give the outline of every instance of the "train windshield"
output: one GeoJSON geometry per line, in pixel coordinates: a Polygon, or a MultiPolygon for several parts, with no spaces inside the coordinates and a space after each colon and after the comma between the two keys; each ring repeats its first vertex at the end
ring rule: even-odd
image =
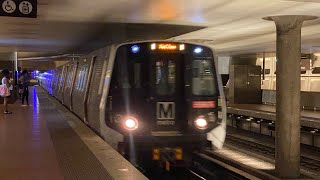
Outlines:
{"type": "Polygon", "coordinates": [[[194,60],[192,63],[192,93],[195,95],[212,95],[216,94],[216,89],[215,84],[216,84],[214,76],[213,66],[211,60],[194,60]]]}
{"type": "Polygon", "coordinates": [[[174,94],[175,90],[176,80],[176,72],[175,67],[176,65],[174,61],[172,60],[156,60],[156,90],[157,94],[162,95],[170,95],[174,94]]]}

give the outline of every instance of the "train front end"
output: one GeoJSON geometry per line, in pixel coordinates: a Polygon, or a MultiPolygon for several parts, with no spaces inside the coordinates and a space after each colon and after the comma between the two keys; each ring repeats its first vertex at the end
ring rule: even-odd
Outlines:
{"type": "Polygon", "coordinates": [[[214,56],[211,48],[194,44],[178,42],[143,42],[141,43],[132,43],[123,45],[117,48],[112,74],[111,82],[108,95],[106,114],[106,125],[123,135],[123,141],[118,144],[118,149],[129,158],[139,163],[150,162],[163,162],[178,166],[188,161],[188,156],[192,151],[206,147],[211,144],[221,148],[225,137],[225,116],[224,101],[220,78],[217,72],[214,56]]]}

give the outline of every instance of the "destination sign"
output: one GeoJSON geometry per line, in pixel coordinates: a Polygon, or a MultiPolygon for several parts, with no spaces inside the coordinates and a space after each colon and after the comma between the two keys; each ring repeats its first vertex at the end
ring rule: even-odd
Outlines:
{"type": "Polygon", "coordinates": [[[151,46],[151,50],[157,50],[170,51],[174,51],[178,50],[182,51],[185,50],[185,44],[181,44],[169,43],[152,43],[151,46]]]}
{"type": "Polygon", "coordinates": [[[177,49],[177,45],[175,44],[158,44],[158,49],[163,50],[176,50],[177,49]]]}

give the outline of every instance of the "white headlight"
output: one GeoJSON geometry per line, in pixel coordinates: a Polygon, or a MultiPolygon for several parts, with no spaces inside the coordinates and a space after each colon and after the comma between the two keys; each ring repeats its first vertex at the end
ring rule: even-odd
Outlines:
{"type": "Polygon", "coordinates": [[[206,119],[202,117],[200,117],[196,119],[195,122],[196,127],[200,129],[205,129],[207,127],[207,123],[208,124],[206,119]]]}
{"type": "Polygon", "coordinates": [[[129,117],[125,119],[124,123],[124,127],[129,130],[134,130],[138,128],[138,122],[135,118],[131,117],[129,117]]]}

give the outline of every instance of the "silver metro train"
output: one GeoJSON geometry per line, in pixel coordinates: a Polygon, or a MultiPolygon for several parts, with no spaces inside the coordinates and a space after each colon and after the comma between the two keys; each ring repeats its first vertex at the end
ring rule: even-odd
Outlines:
{"type": "Polygon", "coordinates": [[[216,148],[221,148],[224,142],[226,134],[226,106],[221,79],[218,73],[213,50],[209,47],[203,45],[186,42],[170,41],[142,41],[108,46],[95,51],[74,61],[42,74],[39,78],[40,85],[69,109],[106,141],[126,157],[138,164],[142,162],[155,162],[160,163],[164,160],[176,164],[180,162],[185,162],[192,151],[205,147],[211,144],[216,148]]]}

